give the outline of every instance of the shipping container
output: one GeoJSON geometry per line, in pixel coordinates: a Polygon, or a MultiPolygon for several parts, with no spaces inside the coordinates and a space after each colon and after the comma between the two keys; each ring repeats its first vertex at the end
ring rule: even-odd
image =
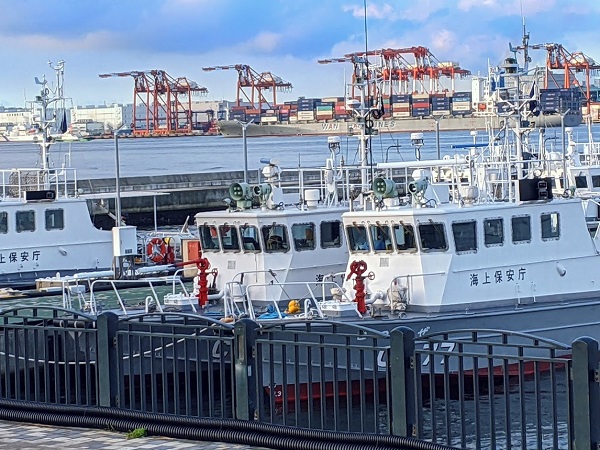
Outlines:
{"type": "Polygon", "coordinates": [[[422,107],[416,107],[415,109],[414,105],[412,111],[412,116],[415,117],[419,117],[428,116],[432,113],[431,112],[430,108],[422,107]]]}
{"type": "Polygon", "coordinates": [[[335,113],[334,116],[335,119],[340,120],[345,120],[350,118],[351,116],[348,114],[343,114],[335,113]]]}
{"type": "Polygon", "coordinates": [[[314,112],[312,111],[299,111],[297,115],[298,120],[301,121],[310,121],[314,120],[315,116],[314,112]]]}
{"type": "Polygon", "coordinates": [[[470,103],[469,103],[463,102],[465,103],[453,103],[451,107],[452,111],[471,111],[471,107],[470,103]]]}
{"type": "Polygon", "coordinates": [[[454,92],[452,96],[453,100],[462,99],[469,99],[469,101],[472,97],[472,93],[470,92],[454,92]]]}
{"type": "Polygon", "coordinates": [[[242,112],[237,112],[233,113],[230,113],[229,118],[229,120],[233,120],[246,121],[246,114],[242,112]]]}
{"type": "Polygon", "coordinates": [[[328,113],[330,114],[317,115],[316,118],[317,121],[323,121],[332,120],[334,117],[333,113],[328,113]]]}
{"type": "Polygon", "coordinates": [[[274,116],[262,116],[260,120],[261,123],[270,123],[270,124],[279,122],[278,121],[278,117],[274,116]]]}
{"type": "Polygon", "coordinates": [[[431,105],[427,102],[414,102],[413,100],[413,105],[412,103],[413,108],[429,108],[430,106],[431,105]]]}
{"type": "Polygon", "coordinates": [[[411,94],[395,94],[391,96],[391,103],[410,103],[411,101],[411,94]]]}

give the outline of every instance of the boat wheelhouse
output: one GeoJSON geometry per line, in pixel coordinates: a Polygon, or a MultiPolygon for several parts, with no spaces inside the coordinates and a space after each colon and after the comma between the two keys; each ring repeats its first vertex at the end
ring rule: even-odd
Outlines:
{"type": "Polygon", "coordinates": [[[111,268],[113,255],[112,232],[98,229],[93,225],[86,200],[77,196],[74,169],[16,169],[0,171],[0,261],[0,287],[20,287],[34,285],[37,278],[88,270],[106,270],[111,268]]]}
{"type": "MultiPolygon", "coordinates": [[[[195,216],[203,256],[209,260],[214,272],[213,288],[217,299],[225,295],[235,303],[243,301],[248,289],[255,302],[267,301],[268,305],[283,298],[297,297],[306,282],[319,282],[343,272],[348,257],[346,241],[343,237],[341,214],[349,209],[353,192],[353,185],[340,181],[356,180],[356,187],[360,189],[360,169],[355,167],[337,167],[334,150],[331,157],[323,169],[310,169],[288,170],[279,168],[276,164],[269,163],[261,170],[266,181],[252,186],[246,183],[234,183],[229,190],[231,199],[227,199],[229,207],[225,211],[201,212],[195,216]],[[295,181],[286,183],[282,181],[291,177],[295,181]],[[276,286],[286,284],[285,289],[276,286]]],[[[339,143],[339,138],[330,140],[330,144],[339,143]]]]}

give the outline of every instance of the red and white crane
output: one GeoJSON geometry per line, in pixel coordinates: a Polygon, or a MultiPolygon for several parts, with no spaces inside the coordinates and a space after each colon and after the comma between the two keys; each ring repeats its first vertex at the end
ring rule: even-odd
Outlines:
{"type": "Polygon", "coordinates": [[[247,64],[236,64],[231,65],[204,67],[203,71],[228,70],[236,70],[238,73],[236,105],[240,106],[243,98],[250,103],[252,108],[261,110],[263,105],[271,107],[277,104],[276,92],[290,92],[293,87],[291,83],[279,77],[268,71],[259,73],[247,64]],[[272,100],[270,103],[264,94],[264,91],[272,91],[272,100]]]}
{"type": "Polygon", "coordinates": [[[163,70],[150,70],[148,71],[134,71],[100,74],[100,78],[119,77],[134,77],[133,122],[131,126],[134,135],[153,135],[186,134],[192,133],[194,128],[192,106],[192,95],[204,95],[208,93],[208,89],[184,77],[173,78],[163,70]]]}

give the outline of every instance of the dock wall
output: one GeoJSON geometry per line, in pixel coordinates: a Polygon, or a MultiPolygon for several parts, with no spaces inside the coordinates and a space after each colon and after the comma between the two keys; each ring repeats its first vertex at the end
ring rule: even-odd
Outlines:
{"type": "MultiPolygon", "coordinates": [[[[191,216],[200,211],[224,209],[226,205],[223,200],[229,196],[229,185],[234,182],[241,182],[245,179],[243,171],[229,171],[225,172],[126,177],[120,179],[121,209],[128,225],[151,226],[154,222],[154,206],[156,201],[157,221],[158,226],[181,225],[187,216],[191,216]],[[157,195],[148,195],[154,191],[157,195]],[[138,192],[139,196],[134,195],[138,192]]],[[[114,178],[79,180],[78,187],[84,194],[107,194],[107,200],[90,200],[90,207],[96,225],[101,227],[112,226],[113,220],[107,214],[108,210],[113,214],[116,210],[116,203],[114,196],[116,185],[114,178]]],[[[282,177],[283,183],[296,181],[298,177],[297,172],[283,172],[282,177]]],[[[251,170],[248,175],[248,182],[252,184],[259,182],[259,170],[251,170]]]]}

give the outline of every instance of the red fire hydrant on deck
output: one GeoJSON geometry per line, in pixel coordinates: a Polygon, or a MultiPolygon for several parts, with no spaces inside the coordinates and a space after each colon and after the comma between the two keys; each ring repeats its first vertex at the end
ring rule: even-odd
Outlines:
{"type": "Polygon", "coordinates": [[[176,263],[175,266],[180,267],[191,264],[195,264],[198,271],[198,293],[197,295],[199,308],[203,308],[208,302],[208,294],[209,290],[208,285],[208,275],[213,275],[213,284],[216,280],[216,277],[218,273],[217,269],[213,269],[211,272],[207,271],[210,269],[210,261],[206,258],[201,257],[193,260],[176,263]]]}
{"type": "Polygon", "coordinates": [[[199,282],[198,303],[200,308],[202,308],[207,304],[208,300],[208,289],[207,272],[210,267],[210,262],[205,258],[201,258],[197,260],[197,263],[199,282]]]}
{"type": "MultiPolygon", "coordinates": [[[[365,300],[365,286],[364,282],[365,276],[363,276],[367,269],[367,263],[361,260],[359,261],[353,261],[350,266],[350,273],[347,275],[346,280],[349,280],[354,273],[355,277],[355,284],[354,288],[356,292],[355,297],[355,301],[357,304],[357,309],[359,313],[363,314],[367,312],[365,300]]],[[[368,274],[368,279],[373,279],[374,275],[372,272],[368,274]]]]}

